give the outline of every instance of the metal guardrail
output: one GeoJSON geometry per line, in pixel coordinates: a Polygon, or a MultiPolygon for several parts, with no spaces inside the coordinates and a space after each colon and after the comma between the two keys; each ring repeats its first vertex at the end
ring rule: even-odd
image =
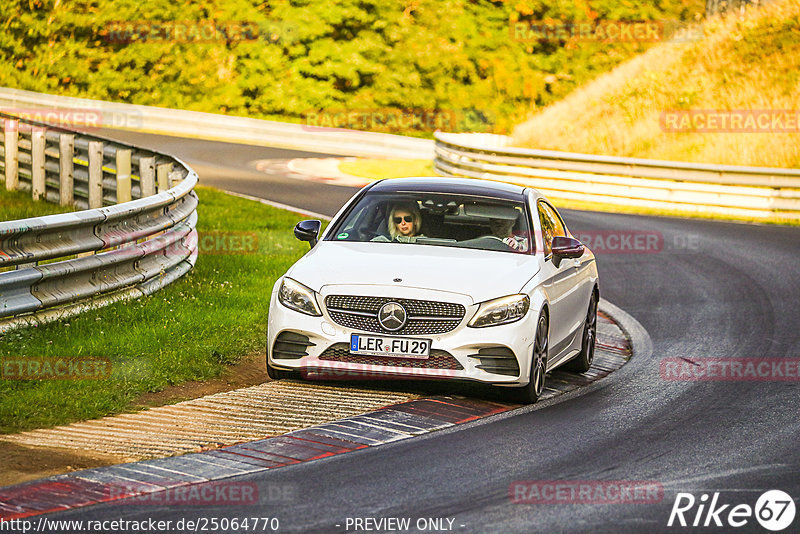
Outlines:
{"type": "Polygon", "coordinates": [[[197,182],[197,174],[177,158],[81,133],[51,127],[0,113],[2,140],[0,144],[0,168],[7,189],[29,191],[34,198],[87,209],[80,211],[12,221],[0,222],[0,290],[0,317],[24,317],[29,313],[93,301],[97,297],[109,297],[120,290],[140,295],[149,294],[187,273],[194,265],[198,254],[196,224],[198,199],[193,190],[197,182]]]}
{"type": "Polygon", "coordinates": [[[97,126],[119,129],[185,137],[193,137],[238,143],[302,150],[318,153],[368,157],[384,157],[429,159],[433,157],[433,141],[397,135],[336,128],[321,127],[209,113],[103,101],[47,94],[0,87],[0,109],[32,111],[36,109],[89,111],[97,115],[97,126]]]}
{"type": "Polygon", "coordinates": [[[800,219],[800,170],[788,169],[700,164],[525,149],[508,146],[509,137],[487,134],[455,134],[436,132],[434,168],[443,175],[462,176],[512,182],[533,187],[552,197],[575,200],[641,207],[760,218],[800,219]]]}

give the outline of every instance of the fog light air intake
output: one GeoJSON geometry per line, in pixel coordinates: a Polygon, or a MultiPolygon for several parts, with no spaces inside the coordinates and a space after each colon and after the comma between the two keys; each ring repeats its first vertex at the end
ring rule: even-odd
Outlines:
{"type": "Polygon", "coordinates": [[[299,359],[308,355],[307,348],[316,345],[306,336],[295,332],[287,331],[283,331],[277,337],[274,342],[272,355],[273,359],[299,359]]]}

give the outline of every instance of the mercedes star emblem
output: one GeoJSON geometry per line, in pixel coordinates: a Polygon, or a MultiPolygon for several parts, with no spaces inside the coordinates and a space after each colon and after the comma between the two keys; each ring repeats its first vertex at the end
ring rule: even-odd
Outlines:
{"type": "Polygon", "coordinates": [[[393,332],[399,330],[405,326],[407,319],[407,314],[405,309],[397,302],[388,302],[381,307],[378,313],[378,320],[381,326],[388,331],[393,332]]]}

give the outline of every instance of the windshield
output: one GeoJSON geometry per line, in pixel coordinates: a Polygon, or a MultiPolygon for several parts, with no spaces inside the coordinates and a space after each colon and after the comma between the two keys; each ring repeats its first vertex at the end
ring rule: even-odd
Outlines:
{"type": "Polygon", "coordinates": [[[413,193],[367,193],[332,229],[325,239],[330,241],[371,242],[394,243],[400,245],[432,245],[528,254],[533,252],[530,238],[529,221],[524,203],[503,199],[467,195],[417,192],[413,193]]]}

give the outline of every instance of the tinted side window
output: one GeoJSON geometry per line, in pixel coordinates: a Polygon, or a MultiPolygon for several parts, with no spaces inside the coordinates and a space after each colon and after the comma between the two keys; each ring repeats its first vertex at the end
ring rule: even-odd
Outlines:
{"type": "Polygon", "coordinates": [[[565,227],[559,215],[556,211],[554,207],[546,203],[543,203],[547,212],[553,221],[555,226],[555,236],[567,236],[567,232],[565,227]]]}
{"type": "Polygon", "coordinates": [[[545,256],[551,254],[552,240],[554,236],[566,236],[566,231],[560,219],[553,208],[544,202],[539,202],[538,208],[540,221],[542,229],[545,256]]]}

